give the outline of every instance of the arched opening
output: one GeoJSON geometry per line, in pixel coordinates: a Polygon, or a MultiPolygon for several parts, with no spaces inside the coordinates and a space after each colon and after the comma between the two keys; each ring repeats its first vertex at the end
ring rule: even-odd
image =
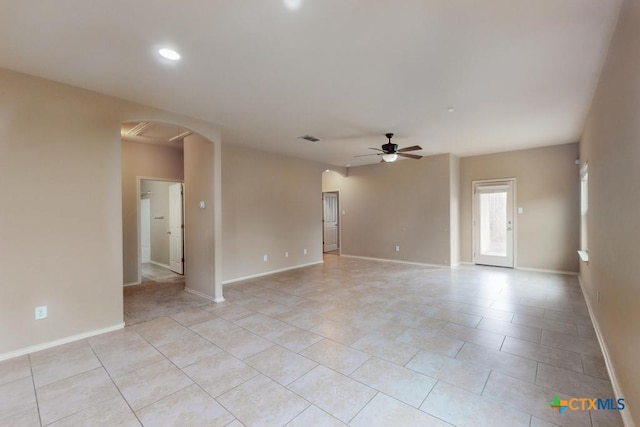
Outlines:
{"type": "Polygon", "coordinates": [[[218,280],[220,195],[217,176],[219,149],[213,141],[185,127],[172,123],[150,120],[139,120],[121,123],[122,163],[123,282],[125,292],[124,311],[125,323],[132,324],[207,304],[223,301],[222,287],[218,280]],[[159,275],[142,274],[148,253],[143,244],[146,237],[144,230],[145,224],[160,242],[151,249],[151,264],[159,275]],[[149,204],[153,211],[146,210],[149,204]]]}

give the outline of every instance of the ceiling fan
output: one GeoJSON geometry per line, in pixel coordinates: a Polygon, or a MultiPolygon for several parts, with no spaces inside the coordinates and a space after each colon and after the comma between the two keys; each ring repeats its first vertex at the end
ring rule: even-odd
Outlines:
{"type": "Polygon", "coordinates": [[[399,149],[398,150],[398,145],[391,142],[391,138],[393,137],[394,133],[388,133],[384,135],[389,139],[388,143],[382,145],[381,149],[373,148],[369,149],[379,151],[381,152],[374,154],[358,155],[354,157],[360,157],[376,155],[381,155],[382,157],[381,162],[394,162],[399,156],[414,159],[419,159],[423,156],[414,154],[409,154],[406,152],[419,150],[423,149],[420,146],[416,145],[399,149]]]}

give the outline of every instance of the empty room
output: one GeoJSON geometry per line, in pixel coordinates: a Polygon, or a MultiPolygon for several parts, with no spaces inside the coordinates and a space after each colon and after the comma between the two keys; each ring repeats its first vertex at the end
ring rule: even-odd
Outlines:
{"type": "Polygon", "coordinates": [[[640,264],[634,259],[640,237],[640,0],[448,1],[427,0],[389,1],[282,0],[203,2],[107,2],[6,0],[0,15],[0,268],[0,426],[143,426],[634,426],[640,418],[640,310],[640,264]]]}

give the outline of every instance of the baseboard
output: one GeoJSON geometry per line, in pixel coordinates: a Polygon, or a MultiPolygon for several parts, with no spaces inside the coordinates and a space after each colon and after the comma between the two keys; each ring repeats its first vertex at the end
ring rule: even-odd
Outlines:
{"type": "Polygon", "coordinates": [[[354,258],[367,260],[388,262],[413,265],[429,267],[444,268],[448,268],[446,269],[452,268],[448,265],[444,265],[424,263],[415,262],[399,260],[368,257],[362,256],[351,255],[347,255],[341,254],[342,257],[354,258]]]}
{"type": "Polygon", "coordinates": [[[66,337],[56,340],[24,348],[11,352],[0,354],[0,361],[47,349],[61,345],[88,338],[94,336],[121,329],[125,327],[125,323],[123,322],[116,325],[66,337]]]}
{"type": "Polygon", "coordinates": [[[170,265],[168,265],[158,262],[151,260],[149,263],[165,268],[171,270],[171,269],[170,265]]]}
{"type": "MultiPolygon", "coordinates": [[[[616,400],[624,397],[612,364],[607,347],[604,341],[597,319],[594,314],[590,299],[580,275],[578,275],[578,279],[585,301],[587,305],[589,314],[592,321],[598,342],[602,352],[605,363],[612,385],[616,400]]],[[[635,426],[635,425],[631,416],[631,412],[623,410],[624,411],[620,411],[624,425],[630,427],[635,426]]]]}
{"type": "Polygon", "coordinates": [[[541,269],[533,268],[519,267],[515,267],[516,270],[530,271],[534,272],[547,273],[558,274],[567,275],[578,276],[578,272],[565,271],[555,270],[541,269]]]}
{"type": "Polygon", "coordinates": [[[131,282],[123,284],[123,288],[124,287],[134,286],[142,284],[142,282],[138,281],[134,282],[131,282]]]}
{"type": "MultiPolygon", "coordinates": [[[[533,272],[546,273],[558,274],[567,275],[577,276],[578,274],[577,272],[565,271],[556,270],[542,269],[522,267],[514,267],[515,270],[529,271],[533,272]]],[[[477,265],[472,262],[460,261],[458,265],[471,266],[477,265]]]]}
{"type": "Polygon", "coordinates": [[[276,270],[273,270],[261,273],[256,274],[227,280],[222,282],[223,285],[225,285],[250,279],[266,276],[278,273],[292,270],[307,267],[324,263],[324,260],[313,262],[294,266],[276,270]]]}
{"type": "Polygon", "coordinates": [[[185,291],[193,294],[211,301],[214,302],[221,302],[225,300],[222,297],[222,301],[219,301],[215,298],[196,290],[186,287],[184,289],[185,291]]]}

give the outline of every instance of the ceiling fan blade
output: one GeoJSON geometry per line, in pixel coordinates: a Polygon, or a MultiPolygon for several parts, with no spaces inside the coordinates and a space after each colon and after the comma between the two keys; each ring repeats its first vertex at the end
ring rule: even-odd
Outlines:
{"type": "Polygon", "coordinates": [[[381,155],[384,153],[377,153],[376,154],[372,154],[358,155],[353,156],[355,157],[363,157],[368,156],[381,155]]]}
{"type": "Polygon", "coordinates": [[[421,159],[423,156],[411,154],[402,153],[398,152],[398,156],[400,156],[413,159],[421,159]]]}
{"type": "Polygon", "coordinates": [[[368,149],[379,151],[384,151],[384,150],[376,148],[371,148],[371,147],[368,149]]]}
{"type": "Polygon", "coordinates": [[[397,150],[398,153],[406,152],[411,151],[421,150],[422,149],[420,146],[416,145],[408,147],[407,147],[397,150]]]}

